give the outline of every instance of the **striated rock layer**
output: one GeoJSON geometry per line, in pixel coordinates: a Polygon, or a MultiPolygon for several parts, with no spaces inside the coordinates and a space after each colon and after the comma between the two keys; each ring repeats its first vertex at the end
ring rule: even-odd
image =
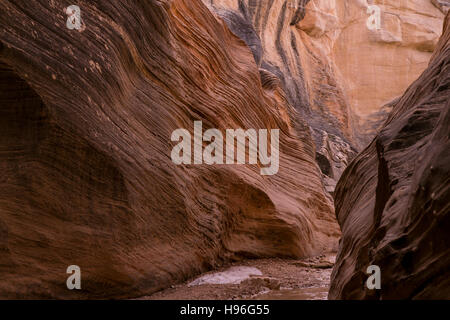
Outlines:
{"type": "Polygon", "coordinates": [[[0,1],[0,113],[0,298],[77,298],[130,297],[148,294],[230,260],[246,257],[302,257],[333,249],[339,233],[331,203],[324,193],[309,128],[288,101],[275,76],[258,68],[251,50],[199,0],[147,1],[78,1],[84,25],[80,31],[66,28],[65,1],[0,1]],[[216,128],[223,132],[228,128],[280,129],[280,167],[277,176],[260,176],[260,165],[175,165],[170,158],[172,148],[171,133],[177,128],[186,128],[192,133],[194,120],[203,120],[203,129],[216,128]],[[82,290],[69,291],[66,287],[66,267],[77,264],[81,269],[82,290]]]}
{"type": "Polygon", "coordinates": [[[425,69],[442,31],[444,0],[440,0],[440,5],[430,0],[412,0],[408,1],[388,0],[379,1],[353,0],[340,1],[332,0],[202,0],[226,22],[234,33],[245,41],[252,50],[256,61],[260,68],[277,76],[280,80],[288,99],[311,129],[316,148],[316,160],[320,167],[326,189],[332,193],[339,178],[347,165],[373,138],[390,111],[392,103],[425,69]],[[380,9],[380,29],[370,30],[367,26],[369,6],[376,4],[380,9]]]}
{"type": "Polygon", "coordinates": [[[336,264],[333,272],[329,299],[450,299],[450,208],[449,204],[450,188],[450,17],[448,13],[442,37],[427,69],[394,105],[393,110],[380,132],[369,146],[347,168],[337,186],[335,200],[337,217],[343,233],[336,264]],[[367,290],[365,283],[367,277],[366,270],[369,265],[378,265],[381,270],[381,290],[367,290]]]}
{"type": "Polygon", "coordinates": [[[298,27],[308,13],[308,4],[311,0],[292,0],[288,1],[280,0],[261,1],[241,0],[204,0],[217,15],[224,19],[234,33],[243,39],[252,50],[257,63],[264,72],[272,74],[279,79],[289,101],[294,107],[310,128],[316,148],[316,160],[320,167],[323,175],[323,181],[326,189],[332,193],[337,180],[347,164],[356,154],[357,146],[354,142],[354,135],[350,110],[341,86],[337,79],[333,62],[329,57],[333,42],[317,40],[309,35],[298,27]]]}

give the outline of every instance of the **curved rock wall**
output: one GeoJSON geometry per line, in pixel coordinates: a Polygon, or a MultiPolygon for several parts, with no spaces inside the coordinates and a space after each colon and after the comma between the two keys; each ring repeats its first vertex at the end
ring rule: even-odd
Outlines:
{"type": "Polygon", "coordinates": [[[259,68],[250,49],[198,0],[148,1],[79,1],[83,26],[79,31],[66,28],[65,1],[4,1],[0,3],[1,60],[0,73],[1,96],[0,155],[0,298],[76,298],[131,297],[147,294],[231,260],[246,257],[302,257],[334,249],[339,234],[331,203],[324,193],[309,128],[291,105],[273,74],[259,68]],[[177,128],[186,128],[192,133],[194,120],[203,120],[203,129],[216,128],[222,131],[228,128],[280,129],[280,169],[276,176],[261,176],[259,165],[175,165],[170,158],[172,148],[171,133],[177,128]],[[68,265],[81,266],[83,290],[69,291],[66,287],[68,265]]]}
{"type": "Polygon", "coordinates": [[[334,250],[339,232],[329,194],[354,154],[370,141],[393,107],[394,111],[380,133],[347,170],[338,187],[336,198],[337,213],[344,235],[330,293],[330,298],[415,298],[448,297],[448,239],[442,237],[448,226],[448,94],[448,32],[443,38],[428,69],[403,97],[397,97],[424,69],[436,46],[447,2],[442,0],[380,1],[350,0],[221,0],[79,1],[83,25],[79,31],[66,28],[66,1],[0,1],[0,169],[0,298],[115,298],[145,295],[227,262],[248,257],[301,257],[334,250]],[[280,129],[280,169],[276,176],[260,176],[260,165],[175,165],[170,158],[172,149],[171,132],[182,127],[192,132],[195,120],[203,120],[203,129],[280,129]],[[366,264],[380,264],[385,280],[382,292],[364,290],[366,264]],[[73,264],[81,266],[83,291],[69,291],[66,287],[66,267],[73,264]],[[381,8],[381,29],[374,31],[367,29],[368,7],[375,4],[381,8]]]}
{"type": "Polygon", "coordinates": [[[407,90],[394,106],[391,114],[374,140],[348,167],[337,185],[335,202],[337,216],[343,234],[337,259],[333,272],[329,299],[450,299],[450,209],[449,205],[450,189],[450,48],[450,13],[446,21],[445,31],[427,69],[407,90]],[[379,265],[381,272],[381,290],[368,290],[365,284],[367,277],[366,270],[369,265],[379,265]]]}

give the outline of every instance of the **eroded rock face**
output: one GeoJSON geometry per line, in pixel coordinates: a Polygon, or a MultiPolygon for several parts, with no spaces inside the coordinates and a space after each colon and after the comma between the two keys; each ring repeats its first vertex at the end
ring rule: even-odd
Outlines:
{"type": "Polygon", "coordinates": [[[447,15],[444,33],[427,69],[394,105],[393,110],[380,132],[369,146],[347,168],[337,186],[335,200],[337,217],[343,233],[335,267],[333,271],[329,297],[333,299],[450,299],[450,212],[449,208],[450,188],[450,47],[450,15],[447,15]],[[366,270],[369,265],[378,265],[381,270],[381,290],[367,290],[365,283],[367,277],[366,270]]]}
{"type": "Polygon", "coordinates": [[[79,2],[84,27],[79,31],[66,28],[65,2],[1,1],[0,9],[1,54],[0,79],[1,90],[0,161],[0,298],[71,298],[130,297],[148,294],[230,260],[246,257],[302,257],[333,249],[339,233],[331,203],[324,193],[309,128],[294,109],[270,70],[259,68],[253,52],[198,0],[150,1],[109,1],[79,2]],[[177,128],[186,128],[192,133],[194,120],[203,120],[203,129],[280,128],[280,169],[276,176],[261,176],[258,165],[175,165],[170,158],[172,148],[171,133],[177,128]],[[79,265],[82,273],[82,290],[69,291],[66,287],[68,265],[79,265]]]}
{"type": "Polygon", "coordinates": [[[444,15],[430,0],[413,0],[403,1],[393,0],[377,1],[351,0],[349,1],[336,1],[336,12],[341,30],[335,41],[333,49],[333,56],[341,77],[345,92],[348,98],[355,116],[354,128],[359,134],[358,139],[363,147],[367,145],[376,133],[378,128],[372,125],[379,115],[380,108],[402,94],[405,90],[426,68],[441,34],[444,15]],[[367,9],[373,4],[380,8],[380,28],[371,30],[367,26],[369,14],[367,9]]]}
{"type": "Polygon", "coordinates": [[[270,74],[279,79],[289,101],[309,127],[316,147],[316,160],[322,171],[324,188],[332,193],[340,173],[340,167],[344,168],[349,160],[356,154],[357,146],[355,142],[350,109],[341,86],[337,80],[333,63],[329,56],[332,48],[332,42],[326,41],[320,42],[302,30],[297,27],[304,21],[308,6],[309,0],[293,1],[276,0],[272,1],[220,0],[208,1],[204,0],[214,12],[228,24],[233,32],[247,43],[252,50],[256,61],[263,73],[270,74]],[[328,137],[334,137],[334,144],[343,142],[336,148],[349,151],[343,155],[343,159],[336,164],[337,157],[332,154],[328,137]]]}
{"type": "Polygon", "coordinates": [[[310,127],[317,152],[317,160],[322,171],[325,188],[332,193],[343,169],[374,137],[389,112],[383,107],[398,97],[425,69],[441,33],[444,16],[440,6],[428,0],[402,1],[376,1],[354,0],[345,1],[325,0],[280,0],[262,1],[240,0],[202,0],[229,25],[231,30],[251,47],[257,63],[263,70],[273,73],[279,78],[290,102],[310,127]],[[371,30],[366,26],[370,15],[367,9],[375,3],[380,9],[380,30],[371,30]],[[334,149],[341,153],[338,157],[334,149]],[[337,148],[329,147],[334,144],[337,148]]]}

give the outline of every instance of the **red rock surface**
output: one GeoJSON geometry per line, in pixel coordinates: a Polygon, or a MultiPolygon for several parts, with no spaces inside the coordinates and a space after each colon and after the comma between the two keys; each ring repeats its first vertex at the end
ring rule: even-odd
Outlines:
{"type": "Polygon", "coordinates": [[[1,1],[0,6],[0,87],[1,116],[0,134],[0,298],[75,298],[132,297],[147,294],[231,260],[247,257],[302,257],[332,249],[339,232],[333,216],[333,208],[324,193],[309,130],[289,104],[275,77],[259,71],[249,48],[198,0],[150,1],[78,1],[85,28],[81,31],[66,29],[65,1],[1,1]],[[170,161],[172,131],[178,128],[192,129],[194,120],[202,120],[204,129],[211,128],[280,128],[280,170],[276,176],[260,176],[259,166],[177,166],[170,161]],[[69,291],[66,287],[66,267],[73,264],[81,266],[82,290],[69,291]]]}
{"type": "Polygon", "coordinates": [[[337,186],[335,202],[337,218],[343,233],[335,267],[333,271],[329,299],[450,299],[450,209],[449,205],[450,189],[450,144],[449,139],[450,115],[450,14],[448,14],[441,39],[426,71],[407,90],[394,106],[393,111],[375,139],[347,168],[337,186]],[[378,265],[381,270],[381,290],[368,290],[364,284],[368,276],[365,272],[369,265],[378,265]]]}

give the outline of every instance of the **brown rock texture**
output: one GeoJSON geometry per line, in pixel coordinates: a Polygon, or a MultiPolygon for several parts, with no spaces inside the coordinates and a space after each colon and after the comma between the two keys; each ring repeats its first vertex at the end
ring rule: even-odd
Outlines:
{"type": "Polygon", "coordinates": [[[450,209],[449,205],[450,191],[450,99],[450,13],[444,27],[444,32],[425,72],[408,88],[403,96],[394,104],[393,109],[382,129],[373,141],[347,168],[337,186],[335,202],[337,218],[343,233],[335,267],[333,271],[329,299],[450,299],[450,209]],[[369,265],[378,265],[381,270],[381,290],[367,290],[365,283],[367,277],[366,270],[369,265]]]}
{"type": "Polygon", "coordinates": [[[249,47],[199,0],[135,1],[78,1],[83,21],[82,30],[69,30],[66,26],[65,1],[0,1],[0,122],[0,298],[118,298],[143,296],[229,261],[249,257],[304,257],[333,249],[339,233],[332,206],[323,189],[309,128],[299,112],[294,109],[272,73],[259,68],[249,47]],[[170,139],[173,129],[186,128],[192,133],[194,120],[203,120],[203,129],[280,129],[280,169],[276,176],[261,176],[259,165],[176,165],[169,159],[173,145],[170,139]],[[66,287],[66,267],[77,264],[81,269],[82,290],[69,291],[66,287]]]}

